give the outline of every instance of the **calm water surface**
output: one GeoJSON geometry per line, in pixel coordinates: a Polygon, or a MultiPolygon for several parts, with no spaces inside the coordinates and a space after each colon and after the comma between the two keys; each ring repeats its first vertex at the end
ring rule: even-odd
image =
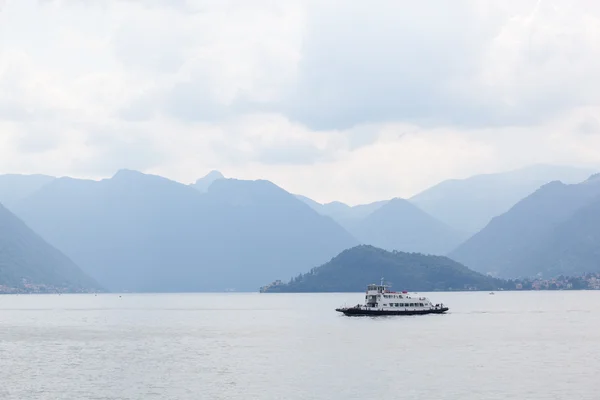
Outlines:
{"type": "Polygon", "coordinates": [[[396,399],[600,399],[600,292],[503,292],[492,296],[486,293],[427,293],[434,303],[443,302],[452,308],[447,315],[367,318],[345,317],[333,311],[336,306],[361,302],[364,294],[243,294],[69,295],[0,296],[0,399],[279,399],[371,399],[381,395],[396,399]]]}

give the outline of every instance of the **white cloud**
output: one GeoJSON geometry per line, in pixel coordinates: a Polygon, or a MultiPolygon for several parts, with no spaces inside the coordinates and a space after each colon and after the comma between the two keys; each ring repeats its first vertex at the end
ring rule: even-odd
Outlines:
{"type": "Polygon", "coordinates": [[[271,179],[289,190],[325,201],[339,199],[353,203],[413,194],[443,179],[514,168],[537,162],[600,165],[600,96],[597,88],[600,84],[600,7],[596,1],[536,0],[493,2],[475,0],[435,1],[435,6],[384,0],[373,3],[331,0],[254,1],[10,0],[0,4],[0,171],[95,177],[109,176],[120,168],[133,168],[189,182],[215,168],[230,176],[271,179]]]}
{"type": "Polygon", "coordinates": [[[556,112],[566,111],[577,107],[600,104],[600,93],[596,89],[600,84],[600,50],[597,45],[600,34],[600,6],[589,3],[590,8],[585,7],[586,2],[558,2],[538,1],[530,13],[518,14],[511,17],[497,34],[482,55],[481,69],[476,76],[475,84],[484,89],[488,100],[504,107],[508,115],[514,114],[524,118],[533,117],[537,120],[544,119],[556,112]]]}

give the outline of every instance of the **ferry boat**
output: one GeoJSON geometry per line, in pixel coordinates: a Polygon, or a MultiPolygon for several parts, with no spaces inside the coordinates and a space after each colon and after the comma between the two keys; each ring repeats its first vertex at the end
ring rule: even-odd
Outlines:
{"type": "Polygon", "coordinates": [[[436,314],[442,314],[450,309],[441,303],[433,305],[427,297],[412,297],[405,291],[400,293],[389,290],[390,285],[384,285],[383,278],[380,285],[372,284],[368,285],[365,297],[365,304],[351,307],[344,307],[338,308],[335,310],[349,316],[368,316],[391,315],[413,315],[436,314]]]}

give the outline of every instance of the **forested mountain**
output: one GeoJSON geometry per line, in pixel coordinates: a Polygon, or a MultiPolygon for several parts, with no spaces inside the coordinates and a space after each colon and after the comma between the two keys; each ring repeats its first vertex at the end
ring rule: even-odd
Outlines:
{"type": "Polygon", "coordinates": [[[506,286],[507,282],[477,273],[458,263],[446,257],[400,252],[389,252],[369,245],[361,245],[344,251],[327,263],[308,272],[292,279],[286,284],[270,286],[267,292],[361,292],[365,290],[367,284],[379,282],[382,277],[397,290],[421,291],[474,289],[483,290],[493,290],[506,286]]]}

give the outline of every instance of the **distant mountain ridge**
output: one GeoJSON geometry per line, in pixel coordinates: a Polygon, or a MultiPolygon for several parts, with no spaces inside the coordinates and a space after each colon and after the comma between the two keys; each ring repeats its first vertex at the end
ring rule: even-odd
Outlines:
{"type": "MultiPolygon", "coordinates": [[[[586,272],[596,264],[596,227],[595,189],[558,189],[573,186],[544,180],[561,175],[576,181],[584,169],[547,166],[534,166],[520,170],[445,182],[408,200],[397,198],[352,207],[340,202],[321,204],[301,195],[293,195],[266,180],[247,181],[227,178],[218,171],[213,171],[187,186],[163,177],[123,169],[110,178],[97,181],[34,175],[0,175],[0,199],[9,199],[9,208],[50,244],[60,250],[103,285],[112,290],[151,291],[175,291],[252,290],[277,276],[292,275],[321,264],[343,250],[361,244],[371,245],[388,250],[450,256],[479,271],[508,277],[527,276],[540,272],[545,274],[586,272]],[[491,220],[482,231],[465,241],[469,233],[455,228],[483,222],[496,207],[508,204],[502,193],[506,188],[512,197],[521,189],[530,195],[491,220]],[[533,186],[543,181],[542,200],[538,201],[533,186]],[[431,214],[454,218],[454,226],[431,214]],[[430,208],[430,214],[420,207],[429,201],[430,208]],[[415,198],[425,202],[415,206],[415,198]]],[[[594,186],[597,175],[580,186],[594,186]]]]}
{"type": "Polygon", "coordinates": [[[383,206],[389,202],[389,200],[384,200],[362,205],[350,206],[342,202],[336,201],[324,204],[319,203],[305,196],[299,195],[295,195],[300,199],[310,206],[316,211],[323,215],[330,216],[343,225],[354,222],[357,220],[365,218],[370,214],[383,206]]]}
{"type": "Polygon", "coordinates": [[[426,254],[444,255],[466,239],[467,235],[459,232],[434,218],[405,199],[396,198],[389,201],[362,219],[347,225],[348,230],[363,243],[382,248],[390,251],[394,250],[408,252],[416,252],[426,254]]]}
{"type": "Polygon", "coordinates": [[[562,178],[567,182],[580,182],[587,178],[593,171],[592,169],[546,165],[534,165],[528,167],[503,173],[476,175],[466,179],[448,180],[410,198],[408,202],[416,207],[411,209],[406,203],[401,208],[399,199],[386,200],[352,207],[340,202],[321,204],[301,195],[296,195],[320,214],[331,216],[364,244],[371,244],[389,250],[414,251],[437,255],[447,254],[472,235],[484,227],[495,217],[507,211],[513,205],[546,183],[562,178]],[[391,201],[395,201],[395,206],[390,206],[391,201]]]}
{"type": "Polygon", "coordinates": [[[444,181],[408,199],[434,217],[462,232],[475,233],[482,229],[495,217],[504,213],[519,201],[532,193],[541,186],[549,182],[558,180],[567,183],[578,183],[586,179],[592,174],[598,172],[592,169],[550,165],[534,165],[512,171],[492,174],[476,175],[466,179],[457,179],[444,181]]]}
{"type": "Polygon", "coordinates": [[[18,215],[51,243],[65,252],[86,271],[111,290],[182,292],[189,291],[254,290],[273,275],[297,273],[326,260],[344,249],[357,244],[357,240],[331,219],[320,215],[290,194],[268,181],[243,181],[231,179],[215,179],[205,192],[161,177],[122,169],[110,179],[91,181],[63,178],[55,180],[21,202],[15,209],[18,215]]]}
{"type": "Polygon", "coordinates": [[[194,183],[190,185],[201,192],[206,192],[212,183],[216,181],[221,179],[225,179],[225,177],[220,171],[213,170],[203,177],[199,179],[194,183]]]}
{"type": "Polygon", "coordinates": [[[101,286],[88,276],[66,256],[46,242],[6,208],[0,205],[0,293],[4,290],[1,288],[25,289],[27,284],[44,286],[58,290],[75,291],[102,290],[101,286]]]}
{"type": "Polygon", "coordinates": [[[557,181],[546,184],[529,196],[519,202],[504,214],[493,219],[488,226],[451,252],[449,256],[478,271],[494,273],[500,276],[530,276],[540,273],[547,275],[552,274],[594,272],[600,269],[600,261],[596,249],[600,244],[600,219],[597,213],[600,209],[600,181],[596,175],[581,183],[568,185],[557,181]]]}
{"type": "Polygon", "coordinates": [[[382,276],[393,285],[396,290],[423,291],[448,290],[494,290],[506,286],[507,282],[477,273],[458,263],[446,257],[399,252],[390,252],[368,245],[361,245],[344,251],[328,262],[303,274],[291,279],[288,283],[270,286],[266,292],[363,292],[367,284],[379,282],[382,276]]]}
{"type": "Polygon", "coordinates": [[[29,175],[15,174],[7,174],[5,175],[0,175],[0,203],[9,208],[10,208],[19,201],[27,197],[45,185],[57,178],[50,176],[38,174],[29,175]]]}
{"type": "Polygon", "coordinates": [[[330,216],[346,229],[363,244],[371,245],[385,249],[439,255],[447,253],[467,238],[467,234],[456,230],[436,219],[405,199],[397,198],[352,207],[340,202],[333,202],[325,204],[318,203],[306,197],[296,195],[303,201],[321,214],[330,216]]]}

